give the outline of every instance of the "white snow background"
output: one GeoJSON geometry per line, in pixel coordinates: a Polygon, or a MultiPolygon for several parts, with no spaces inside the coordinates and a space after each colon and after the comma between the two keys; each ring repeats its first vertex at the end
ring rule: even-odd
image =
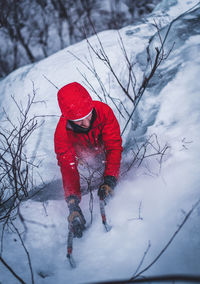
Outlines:
{"type": "MultiPolygon", "coordinates": [[[[93,225],[84,233],[83,239],[74,239],[73,255],[77,264],[77,269],[72,269],[66,259],[67,221],[68,209],[64,199],[40,201],[29,200],[22,203],[21,210],[25,218],[41,224],[27,223],[28,230],[25,236],[25,244],[30,254],[34,273],[35,283],[83,283],[107,280],[130,279],[136,270],[150,242],[151,246],[140,269],[144,268],[153,261],[170,239],[183,220],[186,214],[200,197],[200,82],[199,78],[200,68],[200,24],[199,26],[200,4],[197,10],[193,10],[184,17],[179,19],[170,33],[168,45],[176,43],[169,57],[160,67],[160,77],[154,78],[152,84],[146,91],[138,109],[140,123],[132,130],[130,125],[123,139],[124,144],[132,137],[156,134],[161,144],[167,143],[170,147],[168,154],[162,165],[161,174],[157,174],[156,164],[148,162],[149,172],[145,168],[133,169],[127,177],[121,180],[117,187],[115,196],[106,208],[109,221],[112,225],[112,230],[106,233],[101,222],[98,199],[94,193],[93,225]]],[[[83,41],[59,52],[37,63],[23,67],[10,74],[0,82],[1,96],[1,107],[5,108],[11,117],[15,119],[16,110],[11,100],[11,95],[23,103],[27,100],[28,94],[32,94],[33,81],[37,100],[46,102],[33,107],[32,114],[43,115],[57,115],[45,119],[45,123],[33,136],[27,146],[27,153],[36,153],[41,160],[40,175],[46,183],[62,179],[54,153],[53,136],[60,112],[57,102],[57,89],[45,79],[44,75],[59,88],[68,83],[75,81],[83,83],[83,79],[77,68],[86,74],[88,78],[98,90],[98,84],[84,66],[67,51],[70,51],[83,60],[88,56],[87,42],[83,41]]],[[[198,207],[161,257],[144,275],[177,274],[200,274],[200,208],[198,207]]],[[[152,25],[155,18],[163,27],[199,2],[194,0],[163,1],[147,19],[134,26],[130,26],[119,30],[128,53],[137,61],[136,70],[137,79],[141,79],[146,46],[149,40],[157,31],[152,25]]],[[[4,242],[3,256],[8,263],[27,283],[31,283],[30,273],[25,253],[16,235],[7,231],[4,242]]],[[[99,35],[113,66],[121,77],[126,79],[125,66],[116,31],[105,31],[99,35]]],[[[0,283],[7,284],[19,283],[0,262],[0,283]]],[[[131,106],[118,89],[114,80],[111,80],[110,87],[111,95],[120,98],[130,111],[131,106]]],[[[106,87],[109,88],[106,67],[94,57],[95,65],[106,87]]],[[[89,194],[82,197],[81,206],[87,219],[91,219],[88,208],[89,194]]],[[[93,45],[98,43],[95,36],[90,39],[93,45]]],[[[35,179],[36,184],[40,184],[41,180],[36,174],[35,179]]],[[[121,128],[125,125],[118,116],[121,128]]],[[[91,91],[92,99],[98,99],[91,91]]],[[[117,116],[116,109],[111,105],[117,116]]]]}

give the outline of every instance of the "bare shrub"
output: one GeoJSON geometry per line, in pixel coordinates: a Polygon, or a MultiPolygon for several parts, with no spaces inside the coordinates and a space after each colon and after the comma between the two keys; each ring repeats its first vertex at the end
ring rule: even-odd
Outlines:
{"type": "Polygon", "coordinates": [[[14,96],[11,96],[12,100],[12,105],[15,109],[14,116],[8,114],[4,108],[3,111],[3,116],[0,128],[0,223],[1,227],[0,250],[0,261],[20,283],[25,283],[23,279],[13,270],[3,257],[4,239],[5,230],[10,231],[16,234],[24,250],[26,255],[31,276],[31,283],[34,283],[34,278],[31,261],[31,257],[23,239],[23,233],[27,231],[25,220],[20,212],[20,205],[22,201],[29,197],[30,191],[35,187],[34,180],[36,170],[39,166],[39,164],[34,164],[31,159],[32,159],[27,152],[26,147],[30,137],[32,136],[36,129],[40,127],[43,122],[39,121],[39,116],[31,115],[31,109],[34,104],[42,103],[36,100],[36,93],[33,84],[33,95],[28,95],[26,104],[16,100],[14,96]],[[15,222],[17,215],[24,228],[24,231],[19,230],[15,222]]]}

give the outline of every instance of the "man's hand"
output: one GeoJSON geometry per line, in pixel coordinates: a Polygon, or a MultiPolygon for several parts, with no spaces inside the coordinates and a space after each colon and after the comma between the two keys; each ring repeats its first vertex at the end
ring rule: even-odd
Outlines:
{"type": "Polygon", "coordinates": [[[104,199],[108,197],[109,196],[113,196],[114,192],[114,187],[116,186],[116,182],[117,182],[115,177],[113,176],[107,176],[104,178],[104,182],[100,187],[98,191],[98,197],[99,195],[100,199],[104,199]]]}
{"type": "Polygon", "coordinates": [[[75,196],[71,196],[66,199],[68,205],[69,211],[68,221],[69,225],[69,230],[73,232],[74,236],[75,237],[80,238],[82,237],[82,233],[85,228],[85,224],[86,222],[82,212],[79,206],[79,201],[77,197],[75,196]]]}
{"type": "Polygon", "coordinates": [[[110,195],[111,196],[112,196],[114,192],[112,188],[108,185],[106,184],[102,184],[104,185],[101,185],[98,191],[98,196],[99,194],[100,199],[104,199],[110,195]]]}

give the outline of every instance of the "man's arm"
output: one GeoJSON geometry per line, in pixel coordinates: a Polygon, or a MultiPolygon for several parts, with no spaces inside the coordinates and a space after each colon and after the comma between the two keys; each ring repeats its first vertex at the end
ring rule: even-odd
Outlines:
{"type": "Polygon", "coordinates": [[[121,160],[121,154],[123,150],[122,145],[122,141],[120,133],[120,129],[119,124],[111,108],[107,107],[109,108],[105,123],[103,129],[102,133],[102,137],[106,152],[106,162],[104,176],[113,176],[117,179],[119,175],[120,164],[121,160]]]}
{"type": "Polygon", "coordinates": [[[69,141],[66,129],[66,122],[65,120],[62,116],[59,121],[55,132],[54,139],[55,152],[57,156],[58,164],[60,167],[61,172],[62,176],[63,185],[65,196],[65,198],[70,197],[68,196],[74,195],[81,199],[80,186],[80,179],[79,174],[77,168],[77,164],[75,151],[73,146],[69,141]]]}

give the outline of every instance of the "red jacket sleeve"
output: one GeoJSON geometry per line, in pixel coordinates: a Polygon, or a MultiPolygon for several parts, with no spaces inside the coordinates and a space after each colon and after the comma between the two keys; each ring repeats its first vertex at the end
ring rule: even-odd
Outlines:
{"type": "Polygon", "coordinates": [[[75,195],[79,197],[80,200],[81,198],[80,187],[80,179],[79,174],[77,168],[77,164],[75,151],[73,146],[69,140],[68,137],[66,129],[66,121],[62,116],[59,121],[55,132],[54,139],[55,152],[57,156],[58,164],[60,167],[62,176],[64,192],[65,192],[65,198],[66,198],[71,195],[75,195]]]}
{"type": "Polygon", "coordinates": [[[110,175],[115,177],[118,178],[119,174],[120,165],[121,159],[121,154],[123,149],[122,146],[122,141],[120,133],[120,129],[119,124],[111,108],[107,106],[108,110],[105,124],[104,125],[102,132],[102,137],[104,145],[106,152],[106,162],[104,176],[110,175]]]}

